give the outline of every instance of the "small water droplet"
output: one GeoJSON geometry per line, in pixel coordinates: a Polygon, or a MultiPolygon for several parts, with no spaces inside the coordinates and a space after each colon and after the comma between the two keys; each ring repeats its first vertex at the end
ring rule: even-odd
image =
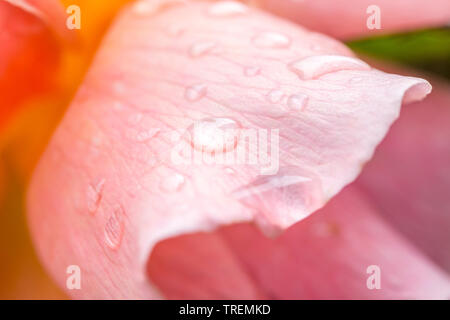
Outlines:
{"type": "Polygon", "coordinates": [[[199,100],[205,96],[207,92],[207,85],[205,84],[197,84],[186,88],[185,93],[184,95],[187,100],[192,102],[195,101],[199,100]]]}
{"type": "Polygon", "coordinates": [[[262,32],[253,38],[252,41],[255,46],[261,48],[286,48],[290,46],[291,41],[289,37],[281,33],[275,32],[262,32]]]}
{"type": "Polygon", "coordinates": [[[240,15],[247,13],[247,7],[243,4],[239,2],[235,1],[220,1],[210,6],[208,12],[209,15],[217,17],[226,17],[240,15]]]}
{"type": "Polygon", "coordinates": [[[275,89],[273,90],[272,90],[267,94],[267,98],[269,102],[273,103],[277,103],[281,101],[285,96],[285,95],[281,90],[275,89]]]}
{"type": "Polygon", "coordinates": [[[292,94],[288,99],[287,104],[290,109],[294,110],[303,111],[305,108],[309,99],[309,98],[307,95],[303,94],[292,94]]]}
{"type": "Polygon", "coordinates": [[[136,141],[141,142],[145,142],[151,139],[157,135],[160,131],[160,129],[158,128],[152,128],[147,130],[139,132],[136,137],[136,141]]]}
{"type": "Polygon", "coordinates": [[[192,147],[198,151],[214,153],[227,152],[236,148],[239,137],[239,130],[240,126],[239,123],[232,119],[226,118],[207,118],[196,122],[189,127],[185,136],[189,141],[192,147]]]}
{"type": "Polygon", "coordinates": [[[205,41],[201,42],[198,42],[192,45],[189,50],[189,53],[191,57],[196,58],[205,55],[214,51],[217,47],[216,43],[212,41],[205,41]]]}
{"type": "Polygon", "coordinates": [[[123,237],[124,227],[123,221],[124,217],[124,212],[121,206],[112,211],[112,213],[108,219],[105,225],[104,230],[104,234],[106,245],[110,248],[114,250],[118,249],[121,243],[123,237]]]}
{"type": "Polygon", "coordinates": [[[174,173],[164,178],[161,182],[161,189],[166,192],[176,192],[180,190],[184,184],[185,182],[185,177],[182,175],[178,173],[174,173]]]}
{"type": "Polygon", "coordinates": [[[319,55],[317,56],[312,56],[299,60],[295,61],[289,65],[289,69],[293,72],[297,74],[300,78],[305,80],[316,79],[326,74],[344,70],[370,70],[370,67],[364,62],[358,59],[346,56],[332,55],[319,55]]]}
{"type": "Polygon", "coordinates": [[[89,185],[87,191],[87,207],[90,214],[94,214],[97,210],[99,206],[102,197],[102,193],[105,181],[104,179],[101,179],[98,183],[89,185]]]}
{"type": "Polygon", "coordinates": [[[248,77],[251,77],[256,76],[260,74],[261,70],[259,67],[247,67],[245,68],[244,69],[244,75],[248,77]]]}
{"type": "Polygon", "coordinates": [[[276,175],[268,176],[261,176],[249,184],[234,191],[233,196],[245,204],[253,207],[257,206],[261,216],[256,217],[259,222],[266,226],[273,226],[286,227],[304,218],[323,205],[323,194],[320,180],[317,176],[310,172],[297,167],[281,167],[276,175]]]}

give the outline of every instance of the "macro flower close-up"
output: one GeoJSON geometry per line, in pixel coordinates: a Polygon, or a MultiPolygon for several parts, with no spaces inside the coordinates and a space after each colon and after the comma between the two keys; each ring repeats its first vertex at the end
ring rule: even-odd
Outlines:
{"type": "Polygon", "coordinates": [[[115,299],[138,300],[450,300],[450,4],[448,0],[255,0],[249,1],[149,0],[0,0],[0,300],[115,299]]]}

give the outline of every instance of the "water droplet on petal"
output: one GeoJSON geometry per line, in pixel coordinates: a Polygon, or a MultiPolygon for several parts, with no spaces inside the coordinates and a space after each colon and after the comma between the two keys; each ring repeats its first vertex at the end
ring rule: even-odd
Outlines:
{"type": "Polygon", "coordinates": [[[161,189],[166,192],[175,192],[179,191],[184,184],[185,182],[185,177],[182,175],[178,173],[174,173],[164,178],[161,182],[161,189]]]}
{"type": "Polygon", "coordinates": [[[251,77],[256,76],[260,74],[261,70],[259,67],[247,67],[245,68],[244,69],[244,75],[248,77],[251,77]]]}
{"type": "Polygon", "coordinates": [[[286,48],[290,46],[291,41],[289,37],[283,34],[276,32],[262,32],[253,38],[252,41],[255,46],[261,48],[286,48]]]}
{"type": "Polygon", "coordinates": [[[364,62],[358,59],[346,56],[332,55],[321,55],[317,56],[311,56],[294,62],[289,65],[289,69],[296,74],[302,79],[306,80],[319,78],[319,77],[329,73],[345,70],[370,70],[370,67],[364,62]]]}
{"type": "Polygon", "coordinates": [[[236,1],[220,1],[210,6],[208,13],[209,15],[217,17],[226,17],[240,15],[247,13],[247,7],[243,4],[236,1]]]}
{"type": "Polygon", "coordinates": [[[157,135],[160,131],[160,129],[158,128],[152,128],[147,130],[139,132],[136,137],[136,141],[141,142],[145,142],[151,139],[157,135]]]}
{"type": "Polygon", "coordinates": [[[246,205],[253,207],[258,207],[259,215],[255,217],[258,223],[265,228],[282,227],[286,227],[304,218],[317,209],[322,206],[324,202],[320,179],[312,173],[297,167],[281,167],[276,175],[259,177],[249,184],[234,191],[232,195],[246,205]]]}
{"type": "Polygon", "coordinates": [[[203,42],[199,42],[192,45],[189,50],[189,53],[191,57],[196,58],[212,52],[217,46],[215,42],[209,41],[205,41],[203,42]]]}
{"type": "Polygon", "coordinates": [[[267,95],[267,99],[272,103],[277,103],[281,101],[285,96],[285,94],[280,90],[274,89],[276,90],[271,90],[267,95]]]}
{"type": "Polygon", "coordinates": [[[288,99],[287,104],[290,109],[294,110],[303,111],[305,108],[309,99],[309,98],[307,95],[303,94],[292,94],[288,99]]]}
{"type": "Polygon", "coordinates": [[[87,206],[89,213],[94,214],[97,210],[99,206],[102,197],[102,193],[105,181],[106,180],[102,179],[98,183],[89,185],[87,191],[87,206]]]}
{"type": "Polygon", "coordinates": [[[187,100],[192,102],[195,101],[199,100],[205,96],[207,92],[207,85],[205,84],[197,84],[186,88],[185,93],[185,95],[184,95],[187,100]]]}
{"type": "Polygon", "coordinates": [[[188,139],[192,147],[198,151],[214,153],[228,152],[236,148],[239,137],[239,131],[240,125],[235,120],[227,118],[207,118],[196,122],[187,129],[187,135],[184,136],[188,139]]]}
{"type": "Polygon", "coordinates": [[[124,217],[124,212],[122,207],[117,207],[112,213],[108,219],[105,225],[104,230],[104,234],[106,245],[110,248],[114,250],[118,249],[121,243],[123,237],[124,227],[123,221],[124,217]]]}

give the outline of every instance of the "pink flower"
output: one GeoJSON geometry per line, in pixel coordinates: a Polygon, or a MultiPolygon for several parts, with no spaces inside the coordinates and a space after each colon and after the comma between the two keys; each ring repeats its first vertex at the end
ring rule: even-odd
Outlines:
{"type": "MultiPolygon", "coordinates": [[[[420,78],[390,74],[372,68],[337,41],[254,8],[230,1],[216,3],[167,1],[139,2],[126,6],[111,27],[71,105],[37,167],[28,194],[29,221],[35,245],[44,264],[61,287],[66,287],[68,265],[80,266],[82,289],[66,291],[74,298],[152,299],[160,297],[206,299],[212,298],[347,299],[449,298],[449,229],[448,172],[449,147],[447,142],[450,113],[444,107],[449,100],[447,84],[438,84],[434,94],[419,104],[431,91],[431,84],[420,78]],[[235,159],[227,164],[194,160],[194,153],[221,155],[238,154],[236,150],[244,150],[243,164],[235,159]],[[401,104],[415,103],[402,111],[402,115],[359,179],[353,183],[399,115],[401,104]],[[264,162],[261,141],[266,141],[275,162],[264,162]],[[371,271],[379,271],[381,287],[370,287],[371,271]],[[245,135],[256,135],[259,141],[245,147],[245,135]]],[[[345,8],[346,17],[341,25],[330,1],[303,2],[299,23],[338,36],[361,34],[365,29],[365,7],[345,8]]],[[[396,22],[394,15],[400,10],[381,0],[389,29],[417,26],[415,17],[396,22]]],[[[428,7],[418,21],[438,23],[449,17],[449,12],[428,7]]],[[[278,13],[289,13],[297,4],[275,6],[267,0],[264,5],[278,13]]]]}

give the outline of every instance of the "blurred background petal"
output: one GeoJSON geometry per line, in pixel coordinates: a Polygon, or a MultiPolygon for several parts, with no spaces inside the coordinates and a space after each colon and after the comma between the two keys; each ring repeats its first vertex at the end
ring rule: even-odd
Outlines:
{"type": "Polygon", "coordinates": [[[341,39],[358,38],[379,33],[388,33],[446,25],[450,22],[450,6],[448,0],[379,0],[375,1],[369,0],[287,0],[283,1],[277,0],[250,0],[249,2],[257,5],[264,9],[291,20],[313,30],[327,34],[341,39]],[[366,11],[372,5],[379,7],[381,28],[372,30],[367,27],[367,21],[371,14],[366,11]]]}
{"type": "Polygon", "coordinates": [[[0,299],[63,299],[67,297],[54,284],[43,270],[37,258],[31,243],[25,219],[24,200],[25,192],[29,177],[53,130],[59,121],[86,71],[104,32],[125,0],[68,1],[46,0],[30,0],[26,1],[0,1],[0,40],[2,47],[0,54],[0,258],[0,299]],[[81,30],[68,30],[65,25],[67,14],[64,8],[75,3],[81,7],[81,30]]]}

